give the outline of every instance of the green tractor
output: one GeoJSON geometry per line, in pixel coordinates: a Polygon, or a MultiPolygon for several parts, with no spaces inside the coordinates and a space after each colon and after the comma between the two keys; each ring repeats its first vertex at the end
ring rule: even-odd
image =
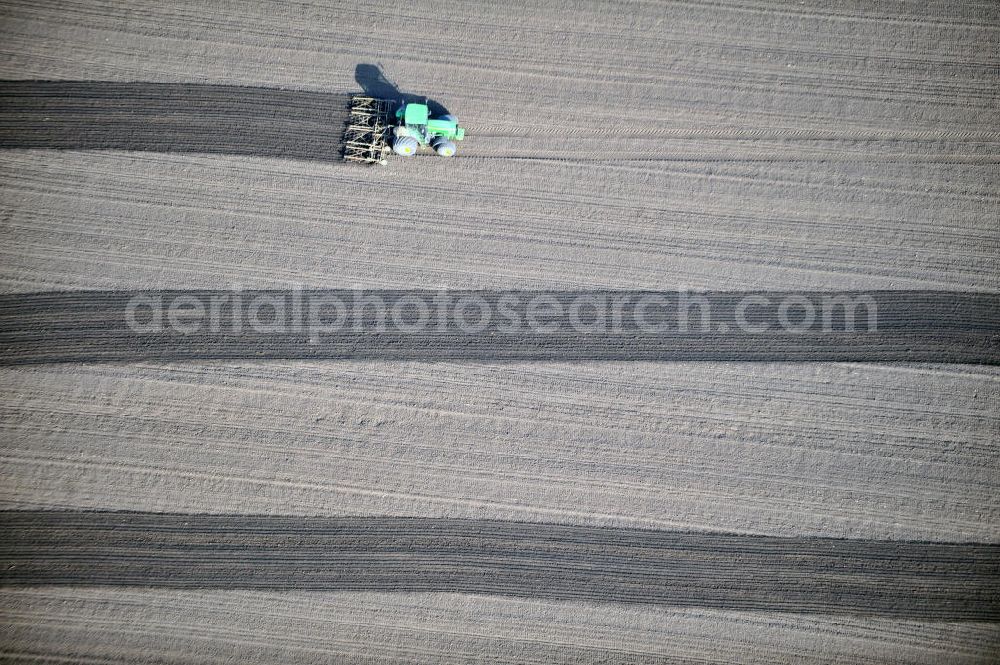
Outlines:
{"type": "Polygon", "coordinates": [[[439,118],[430,118],[428,104],[412,103],[405,103],[395,112],[396,124],[393,128],[392,149],[396,154],[403,156],[413,156],[421,146],[431,146],[439,156],[449,157],[454,155],[456,151],[455,141],[461,141],[464,137],[464,129],[458,126],[457,120],[452,115],[445,115],[439,118]]]}
{"type": "Polygon", "coordinates": [[[423,146],[430,146],[440,155],[448,157],[456,153],[455,141],[464,139],[465,130],[458,126],[456,119],[449,115],[431,119],[427,103],[404,103],[394,112],[395,101],[362,95],[353,95],[350,100],[347,124],[344,131],[343,156],[345,161],[367,165],[386,165],[390,149],[400,156],[412,156],[423,146]]]}

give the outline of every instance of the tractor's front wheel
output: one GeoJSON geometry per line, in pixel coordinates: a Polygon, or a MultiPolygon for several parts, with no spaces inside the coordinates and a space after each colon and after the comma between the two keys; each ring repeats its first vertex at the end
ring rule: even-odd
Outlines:
{"type": "Polygon", "coordinates": [[[393,143],[393,151],[400,156],[411,156],[416,153],[419,145],[416,139],[412,137],[397,137],[393,143]]]}
{"type": "Polygon", "coordinates": [[[434,148],[438,155],[445,157],[449,157],[454,155],[456,151],[456,147],[454,143],[450,141],[442,139],[435,143],[434,148]]]}

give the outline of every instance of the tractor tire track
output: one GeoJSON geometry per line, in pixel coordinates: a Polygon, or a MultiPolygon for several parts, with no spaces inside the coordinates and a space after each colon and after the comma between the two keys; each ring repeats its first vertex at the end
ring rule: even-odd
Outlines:
{"type": "Polygon", "coordinates": [[[224,589],[455,592],[553,600],[630,603],[739,610],[868,615],[937,620],[1000,620],[1000,545],[852,540],[663,531],[461,519],[296,517],[104,512],[4,511],[0,519],[6,537],[0,548],[0,584],[7,586],[50,584],[224,589]]]}

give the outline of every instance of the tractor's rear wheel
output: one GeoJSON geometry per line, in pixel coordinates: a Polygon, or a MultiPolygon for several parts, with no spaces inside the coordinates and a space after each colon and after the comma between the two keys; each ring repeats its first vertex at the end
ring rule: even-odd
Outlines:
{"type": "Polygon", "coordinates": [[[393,143],[393,151],[400,156],[411,156],[416,153],[419,145],[416,139],[412,137],[397,137],[393,143]]]}
{"type": "Polygon", "coordinates": [[[456,151],[456,145],[451,141],[442,139],[435,143],[434,148],[438,155],[445,157],[449,157],[454,155],[456,151]]]}

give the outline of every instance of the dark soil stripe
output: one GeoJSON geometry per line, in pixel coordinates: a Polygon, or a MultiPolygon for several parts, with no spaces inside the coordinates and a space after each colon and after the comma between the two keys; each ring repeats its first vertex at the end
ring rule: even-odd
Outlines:
{"type": "MultiPolygon", "coordinates": [[[[495,313],[484,329],[461,328],[453,307],[443,318],[432,308],[422,329],[394,326],[393,311],[406,323],[414,321],[413,298],[433,306],[440,293],[432,291],[328,291],[239,291],[239,316],[234,316],[233,291],[168,291],[154,292],[90,291],[0,295],[0,363],[10,365],[53,362],[225,359],[370,359],[515,361],[530,360],[898,361],[998,364],[1000,360],[1000,298],[997,294],[920,291],[890,291],[838,294],[849,298],[870,298],[877,306],[877,318],[871,326],[860,311],[852,330],[838,313],[828,330],[821,327],[823,313],[815,311],[814,325],[806,329],[782,327],[780,304],[785,298],[804,298],[816,304],[832,294],[766,292],[685,294],[640,292],[547,292],[563,313],[537,318],[547,329],[527,327],[527,304],[541,292],[505,291],[447,291],[450,304],[477,299],[495,313]],[[622,310],[621,325],[581,330],[570,313],[574,300],[623,299],[631,303],[622,310]],[[682,297],[701,298],[710,306],[706,328],[698,307],[689,308],[688,329],[680,325],[677,307],[645,308],[643,322],[655,330],[636,325],[637,302],[648,297],[676,303],[682,297]],[[365,306],[364,315],[332,326],[333,314],[323,308],[332,298],[347,306],[375,298],[384,304],[386,327],[379,327],[375,308],[365,306]],[[519,304],[511,310],[522,326],[512,330],[498,313],[502,298],[513,298],[519,304]],[[202,310],[192,318],[190,309],[178,310],[185,329],[170,325],[167,311],[174,302],[189,308],[194,301],[202,310]],[[772,304],[741,310],[739,304],[749,298],[763,298],[772,304]],[[159,324],[145,328],[153,319],[151,303],[158,303],[159,324]],[[254,316],[264,327],[250,325],[254,316]]],[[[590,310],[583,308],[577,322],[592,323],[590,310]]],[[[474,305],[465,320],[479,322],[474,305]]]]}
{"type": "Polygon", "coordinates": [[[190,83],[126,83],[71,81],[0,81],[0,148],[109,149],[142,151],[215,153],[317,160],[340,160],[349,94],[190,83]]]}
{"type": "Polygon", "coordinates": [[[1000,549],[999,545],[879,541],[678,532],[476,520],[408,518],[337,518],[133,513],[1,511],[0,580],[5,585],[70,584],[183,588],[438,591],[553,599],[812,613],[866,614],[941,620],[1000,620],[1000,549]]]}

